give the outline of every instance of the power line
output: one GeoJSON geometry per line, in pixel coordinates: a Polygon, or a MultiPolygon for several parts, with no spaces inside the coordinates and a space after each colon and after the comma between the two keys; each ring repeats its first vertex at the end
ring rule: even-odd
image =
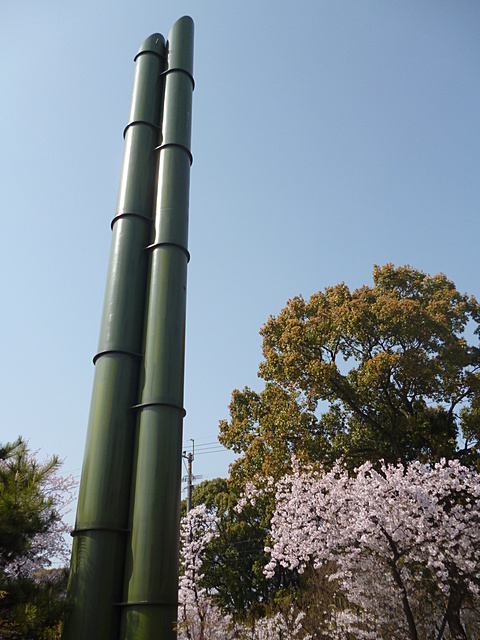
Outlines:
{"type": "MultiPolygon", "coordinates": [[[[212,446],[221,446],[217,439],[213,441],[207,442],[200,444],[196,443],[196,450],[212,446]]],[[[185,448],[188,448],[189,445],[185,445],[185,448]]]]}
{"type": "MultiPolygon", "coordinates": [[[[197,455],[211,454],[212,453],[228,452],[229,450],[217,441],[208,441],[210,442],[205,442],[201,444],[196,444],[195,448],[197,455]]],[[[184,443],[184,452],[190,448],[190,445],[184,443]]]]}
{"type": "Polygon", "coordinates": [[[222,453],[229,452],[229,450],[224,448],[217,448],[215,449],[211,448],[213,449],[197,452],[197,455],[201,455],[215,453],[222,453]]]}

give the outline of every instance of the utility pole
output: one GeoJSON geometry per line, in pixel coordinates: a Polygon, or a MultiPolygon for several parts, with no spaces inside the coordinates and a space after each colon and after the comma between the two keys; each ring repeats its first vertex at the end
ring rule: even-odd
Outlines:
{"type": "Polygon", "coordinates": [[[192,473],[192,463],[194,459],[194,440],[190,439],[192,443],[192,452],[187,454],[186,451],[183,451],[182,457],[187,460],[187,476],[182,477],[182,480],[187,482],[187,514],[190,512],[191,508],[193,481],[194,477],[192,473]]]}
{"type": "Polygon", "coordinates": [[[202,474],[197,476],[193,475],[192,464],[194,460],[194,440],[190,439],[192,443],[192,452],[187,454],[186,451],[183,451],[182,457],[187,460],[187,475],[182,477],[182,481],[187,483],[187,514],[189,513],[192,507],[192,499],[193,481],[203,478],[202,474]]]}
{"type": "Polygon", "coordinates": [[[187,513],[189,513],[191,509],[192,493],[193,486],[192,463],[194,459],[194,441],[192,438],[192,452],[188,454],[187,459],[188,466],[187,467],[187,513]]]}

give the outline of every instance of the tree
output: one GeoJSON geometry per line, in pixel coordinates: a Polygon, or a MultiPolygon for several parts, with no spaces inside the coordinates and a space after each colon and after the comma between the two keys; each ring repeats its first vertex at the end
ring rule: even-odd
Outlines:
{"type": "Polygon", "coordinates": [[[248,506],[240,512],[236,509],[240,494],[238,488],[228,483],[225,479],[219,478],[209,481],[205,481],[193,489],[192,504],[197,507],[203,506],[215,521],[215,535],[208,540],[202,555],[203,586],[211,593],[214,601],[222,610],[237,621],[245,621],[264,615],[269,609],[270,601],[277,591],[280,585],[279,579],[267,581],[263,571],[267,558],[264,548],[268,532],[268,525],[273,506],[273,498],[269,499],[268,504],[257,504],[255,508],[248,506]]]}
{"type": "Polygon", "coordinates": [[[0,447],[0,627],[2,638],[13,638],[47,640],[58,637],[60,620],[63,614],[63,602],[66,585],[67,571],[60,569],[50,569],[53,561],[67,563],[70,549],[64,535],[70,530],[62,519],[62,513],[71,500],[75,483],[72,477],[62,477],[57,474],[60,464],[56,456],[40,463],[20,437],[16,442],[0,447]]]}
{"type": "MultiPolygon", "coordinates": [[[[260,476],[279,479],[289,470],[292,453],[301,467],[312,463],[317,468],[332,469],[340,457],[352,476],[356,468],[370,460],[379,472],[382,459],[387,465],[401,463],[404,468],[413,460],[430,467],[443,458],[479,468],[480,404],[480,351],[475,340],[479,332],[480,306],[474,298],[458,292],[453,284],[442,274],[431,277],[410,267],[374,267],[373,286],[365,286],[351,292],[344,283],[315,294],[307,301],[300,297],[295,298],[275,317],[271,317],[262,329],[264,359],[258,373],[266,383],[260,393],[248,388],[232,393],[229,420],[220,422],[220,442],[242,456],[232,465],[229,487],[238,493],[248,481],[260,476]]],[[[326,586],[334,565],[323,564],[323,578],[310,566],[306,583],[292,574],[290,596],[298,602],[308,596],[308,589],[320,589],[326,609],[342,613],[336,624],[340,628],[341,616],[354,615],[341,604],[343,592],[335,587],[332,594],[326,586]]],[[[262,526],[267,529],[271,510],[262,503],[262,526]]],[[[275,589],[289,583],[286,574],[280,583],[272,583],[270,602],[275,601],[275,589]]],[[[455,597],[449,599],[449,625],[454,625],[455,597]]],[[[305,623],[319,615],[318,607],[309,607],[305,623]]],[[[436,600],[431,598],[421,606],[434,606],[436,600]]],[[[277,562],[275,579],[284,567],[277,562]]],[[[290,533],[296,539],[302,530],[290,533]]]]}
{"type": "Polygon", "coordinates": [[[281,612],[242,624],[234,621],[232,616],[223,614],[216,602],[213,591],[206,588],[203,582],[203,566],[208,546],[219,534],[217,528],[219,519],[203,504],[193,508],[181,521],[181,563],[182,573],[180,577],[178,623],[179,640],[248,640],[310,640],[310,636],[304,633],[301,624],[304,614],[290,610],[285,616],[281,612]]]}
{"type": "Polygon", "coordinates": [[[306,302],[301,296],[291,299],[277,317],[270,317],[261,330],[264,360],[260,365],[259,374],[266,382],[264,390],[257,393],[248,388],[231,393],[230,420],[220,422],[220,443],[242,455],[231,467],[232,478],[241,484],[258,473],[278,478],[288,469],[292,452],[300,462],[321,462],[330,466],[342,455],[350,470],[368,460],[406,463],[414,459],[432,463],[443,458],[458,458],[469,464],[479,465],[480,409],[480,349],[468,341],[469,334],[479,334],[480,306],[474,298],[458,292],[453,283],[441,274],[432,277],[408,266],[398,267],[389,264],[373,268],[373,287],[364,286],[352,292],[342,283],[315,294],[306,302]]]}
{"type": "MultiPolygon", "coordinates": [[[[329,576],[346,600],[347,607],[323,606],[323,619],[318,626],[334,638],[386,638],[419,640],[449,638],[453,640],[480,637],[480,474],[456,461],[442,461],[429,468],[417,461],[406,465],[383,465],[378,472],[370,463],[363,464],[352,478],[342,462],[337,462],[330,472],[301,471],[296,462],[292,473],[285,476],[276,486],[276,506],[272,521],[271,559],[265,571],[272,576],[277,565],[297,571],[332,563],[336,570],[329,576]]],[[[256,500],[264,490],[249,485],[248,500],[256,500]]]]}
{"type": "Polygon", "coordinates": [[[202,568],[206,546],[217,534],[215,528],[216,518],[203,504],[192,509],[181,521],[181,572],[179,588],[178,628],[180,639],[191,640],[206,640],[214,635],[220,639],[229,640],[230,636],[229,628],[230,619],[223,617],[208,591],[202,584],[203,573],[202,568]]]}

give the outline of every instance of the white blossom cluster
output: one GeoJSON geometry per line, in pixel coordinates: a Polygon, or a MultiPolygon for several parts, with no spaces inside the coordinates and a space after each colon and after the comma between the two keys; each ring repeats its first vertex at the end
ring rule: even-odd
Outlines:
{"type": "Polygon", "coordinates": [[[179,640],[205,640],[216,637],[220,640],[230,640],[229,627],[230,620],[226,617],[222,616],[220,610],[214,604],[205,588],[201,586],[203,557],[207,545],[217,534],[215,528],[218,519],[202,505],[191,510],[181,522],[180,536],[182,573],[179,583],[178,636],[179,640]]]}
{"type": "MultiPolygon", "coordinates": [[[[303,468],[294,459],[292,472],[276,483],[265,478],[249,484],[237,507],[239,512],[248,504],[253,506],[269,494],[275,494],[275,507],[270,526],[270,560],[264,571],[270,579],[278,569],[300,573],[306,570],[324,571],[334,595],[314,602],[317,637],[339,640],[376,640],[380,638],[424,640],[451,640],[480,637],[480,474],[456,461],[442,461],[431,468],[414,461],[407,465],[382,465],[378,469],[368,462],[350,475],[340,461],[331,471],[323,473],[303,468]]],[[[182,555],[185,573],[180,582],[180,640],[242,640],[247,637],[253,640],[306,640],[310,637],[302,626],[305,612],[280,613],[257,621],[249,628],[233,624],[230,618],[222,616],[209,594],[199,586],[202,552],[215,534],[215,520],[203,506],[192,511],[182,525],[182,555]]]]}
{"type": "Polygon", "coordinates": [[[305,614],[291,612],[285,616],[280,613],[255,621],[253,627],[234,623],[231,617],[222,613],[207,590],[201,586],[202,571],[202,557],[207,545],[217,534],[215,528],[218,519],[208,511],[203,504],[190,511],[181,524],[181,560],[183,571],[179,585],[178,640],[248,640],[310,640],[310,636],[302,633],[301,621],[305,614]]]}
{"type": "MultiPolygon", "coordinates": [[[[377,472],[369,462],[358,469],[352,478],[340,462],[326,474],[301,471],[295,462],[292,474],[284,477],[276,487],[276,509],[271,522],[272,549],[268,549],[271,557],[265,573],[271,577],[277,565],[302,572],[309,563],[317,567],[329,562],[333,568],[330,576],[347,600],[348,607],[326,613],[333,637],[375,638],[391,626],[391,638],[415,637],[415,630],[422,637],[433,637],[428,634],[445,627],[447,609],[451,611],[454,600],[458,609],[467,601],[480,611],[480,475],[456,461],[442,462],[429,469],[416,461],[406,466],[384,466],[377,472]]],[[[258,495],[251,486],[249,499],[255,499],[258,495]]]]}
{"type": "Polygon", "coordinates": [[[285,616],[280,612],[273,616],[262,618],[256,622],[253,631],[253,636],[247,629],[243,628],[243,635],[237,636],[243,638],[252,638],[255,640],[290,640],[296,638],[304,640],[310,640],[311,636],[304,633],[302,626],[302,621],[305,616],[304,611],[296,614],[292,610],[285,616]]]}

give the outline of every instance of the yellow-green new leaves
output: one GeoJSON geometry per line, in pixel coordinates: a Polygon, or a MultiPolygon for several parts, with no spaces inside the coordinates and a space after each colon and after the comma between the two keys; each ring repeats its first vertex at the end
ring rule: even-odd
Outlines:
{"type": "Polygon", "coordinates": [[[310,406],[303,401],[300,394],[274,383],[267,383],[263,392],[259,395],[247,387],[243,391],[233,390],[230,406],[231,421],[220,422],[220,442],[238,453],[246,453],[232,465],[232,477],[248,479],[258,475],[279,477],[288,465],[293,452],[299,460],[309,461],[316,456],[315,452],[322,447],[322,434],[318,432],[316,418],[310,406]]]}
{"type": "Polygon", "coordinates": [[[231,420],[221,424],[221,441],[243,455],[233,470],[247,476],[252,472],[272,473],[288,466],[289,452],[302,458],[328,462],[343,454],[352,467],[366,460],[383,458],[392,462],[416,459],[431,461],[443,457],[472,454],[478,432],[478,413],[480,354],[472,329],[478,332],[479,306],[475,299],[459,293],[452,282],[441,273],[432,277],[408,266],[398,267],[389,264],[374,268],[372,284],[352,291],[343,283],[316,293],[307,301],[300,296],[290,300],[277,317],[270,317],[262,329],[264,361],[260,365],[259,374],[268,384],[259,395],[247,389],[234,392],[230,409],[231,420]],[[468,451],[458,452],[458,437],[461,433],[462,417],[465,421],[468,451]]]}

